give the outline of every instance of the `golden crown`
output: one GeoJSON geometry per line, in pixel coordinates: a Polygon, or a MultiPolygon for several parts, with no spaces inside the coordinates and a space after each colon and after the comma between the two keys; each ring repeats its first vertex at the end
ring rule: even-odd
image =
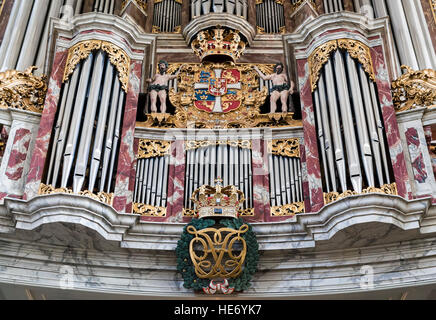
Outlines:
{"type": "Polygon", "coordinates": [[[203,61],[205,58],[218,55],[230,57],[235,62],[241,56],[244,51],[246,46],[245,42],[242,41],[238,31],[225,30],[218,26],[217,28],[209,31],[207,30],[199,32],[196,39],[191,44],[192,48],[197,55],[203,61]]]}
{"type": "Polygon", "coordinates": [[[213,217],[230,217],[237,218],[240,205],[245,201],[244,193],[234,186],[228,186],[224,187],[221,185],[222,181],[218,179],[215,186],[204,185],[193,192],[191,199],[196,206],[196,209],[198,213],[198,218],[213,217]]]}

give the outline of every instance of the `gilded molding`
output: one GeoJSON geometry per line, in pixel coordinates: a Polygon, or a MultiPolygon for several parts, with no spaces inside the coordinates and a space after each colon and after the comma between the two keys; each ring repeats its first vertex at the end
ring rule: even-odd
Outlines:
{"type": "MultiPolygon", "coordinates": [[[[246,209],[239,209],[238,211],[238,215],[241,217],[254,217],[255,211],[254,213],[254,208],[248,208],[246,209]]],[[[193,218],[198,216],[198,211],[194,209],[184,208],[183,211],[183,217],[193,218]]]]}
{"type": "MultiPolygon", "coordinates": [[[[113,193],[110,193],[100,192],[97,194],[95,194],[90,191],[89,192],[88,190],[77,193],[77,195],[84,196],[109,205],[112,205],[114,196],[113,193]]],[[[75,194],[71,189],[65,188],[56,188],[50,185],[46,185],[42,183],[41,183],[39,191],[39,195],[45,195],[62,193],[69,194],[75,194]]]]}
{"type": "Polygon", "coordinates": [[[100,40],[89,40],[80,42],[69,49],[67,61],[63,81],[66,82],[74,71],[74,70],[79,62],[87,58],[93,50],[102,50],[108,54],[111,64],[115,66],[119,74],[119,79],[122,85],[123,90],[127,92],[128,88],[130,65],[130,59],[124,50],[109,42],[100,40]]]}
{"type": "Polygon", "coordinates": [[[32,74],[36,67],[32,66],[27,69],[26,71],[22,72],[14,70],[10,70],[0,73],[0,108],[14,108],[34,112],[41,113],[43,112],[45,96],[47,91],[46,76],[38,77],[32,74]]]}
{"type": "MultiPolygon", "coordinates": [[[[307,0],[299,0],[294,3],[291,3],[291,14],[298,10],[306,1],[307,0]]],[[[309,3],[315,10],[316,6],[315,0],[308,0],[307,3],[309,3]]]]}
{"type": "MultiPolygon", "coordinates": [[[[133,2],[135,2],[145,13],[147,10],[147,2],[143,0],[133,0],[133,2]]],[[[129,2],[129,0],[123,0],[121,7],[121,11],[122,9],[123,11],[129,2]]],[[[155,3],[159,1],[159,0],[155,0],[155,3]]],[[[163,0],[160,0],[161,1],[163,0]]]]}
{"type": "MultiPolygon", "coordinates": [[[[364,190],[363,190],[361,194],[380,193],[391,195],[398,195],[398,193],[396,183],[384,185],[380,188],[370,187],[364,190]]],[[[324,202],[326,205],[339,200],[350,196],[359,195],[356,191],[352,191],[348,190],[343,193],[339,194],[338,192],[324,193],[324,202]]]]}
{"type": "Polygon", "coordinates": [[[166,217],[167,213],[167,208],[161,207],[155,207],[153,206],[140,203],[133,203],[133,213],[136,214],[147,217],[166,217]]]}
{"type": "Polygon", "coordinates": [[[274,217],[292,217],[296,215],[297,214],[304,213],[305,211],[305,207],[304,202],[298,202],[290,204],[289,204],[282,206],[277,206],[271,207],[271,216],[274,217]]]}
{"type": "Polygon", "coordinates": [[[312,92],[316,90],[322,68],[329,60],[331,54],[339,49],[344,49],[349,53],[351,57],[358,60],[363,66],[365,71],[369,76],[371,80],[375,81],[375,74],[369,47],[359,41],[350,39],[341,39],[339,40],[333,40],[329,41],[315,49],[314,52],[310,55],[308,60],[310,72],[312,92]]]}
{"type": "Polygon", "coordinates": [[[137,158],[140,159],[146,159],[156,157],[160,157],[171,154],[170,153],[171,147],[171,142],[169,141],[156,140],[140,139],[138,149],[137,158]]]}
{"type": "Polygon", "coordinates": [[[185,144],[185,149],[186,151],[190,150],[194,150],[211,146],[222,145],[228,145],[234,147],[245,149],[252,149],[252,142],[249,140],[224,141],[223,141],[206,140],[202,141],[186,141],[185,144]]]}
{"type": "Polygon", "coordinates": [[[400,67],[408,71],[396,80],[392,82],[392,93],[394,105],[397,112],[409,110],[418,107],[431,107],[436,105],[436,71],[431,69],[415,71],[411,68],[404,65],[400,67]]]}
{"type": "Polygon", "coordinates": [[[268,153],[274,155],[287,157],[300,158],[300,143],[298,138],[291,138],[293,139],[275,140],[268,141],[268,153]]]}

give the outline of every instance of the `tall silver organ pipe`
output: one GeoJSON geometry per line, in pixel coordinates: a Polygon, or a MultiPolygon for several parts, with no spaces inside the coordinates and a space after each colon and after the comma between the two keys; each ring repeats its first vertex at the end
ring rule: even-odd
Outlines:
{"type": "Polygon", "coordinates": [[[297,157],[289,157],[281,155],[269,154],[269,169],[270,191],[270,203],[273,207],[285,205],[303,201],[303,193],[301,169],[301,160],[297,157]]]}
{"type": "Polygon", "coordinates": [[[346,192],[351,185],[353,191],[360,192],[367,187],[380,187],[385,184],[390,183],[392,171],[388,156],[389,150],[383,127],[381,110],[377,95],[376,85],[365,71],[362,65],[345,51],[338,50],[325,65],[321,73],[317,88],[313,94],[314,98],[316,124],[320,153],[320,159],[324,184],[324,190],[328,192],[346,192]],[[345,97],[338,101],[337,96],[345,97]]]}
{"type": "Polygon", "coordinates": [[[181,13],[182,5],[180,1],[174,0],[163,0],[154,4],[153,22],[153,26],[158,27],[160,32],[171,33],[176,31],[177,27],[181,27],[181,13]]]}
{"type": "Polygon", "coordinates": [[[191,14],[192,18],[198,17],[204,15],[211,13],[225,13],[235,15],[247,19],[248,5],[248,0],[191,0],[191,14]]]}
{"type": "Polygon", "coordinates": [[[246,199],[242,207],[244,209],[253,208],[253,203],[252,194],[253,190],[252,185],[252,154],[251,149],[237,147],[224,144],[219,144],[195,149],[190,149],[186,151],[185,195],[185,199],[184,204],[185,208],[194,209],[193,204],[190,198],[192,194],[196,189],[205,184],[214,185],[217,178],[223,179],[223,186],[233,185],[244,192],[246,199]]]}
{"type": "Polygon", "coordinates": [[[262,2],[256,5],[256,12],[257,26],[261,28],[263,33],[281,33],[285,25],[283,4],[282,4],[275,0],[263,0],[262,2]]]}
{"type": "Polygon", "coordinates": [[[79,63],[70,79],[63,85],[54,127],[53,137],[50,148],[50,160],[46,182],[56,188],[67,188],[77,192],[88,190],[95,193],[102,192],[113,193],[116,167],[125,98],[125,94],[120,85],[116,69],[110,62],[106,52],[99,51],[93,53],[85,60],[79,63]]]}

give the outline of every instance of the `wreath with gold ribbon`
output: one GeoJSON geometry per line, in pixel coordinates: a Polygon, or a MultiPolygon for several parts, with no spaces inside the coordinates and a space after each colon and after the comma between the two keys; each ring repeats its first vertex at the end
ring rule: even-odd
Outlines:
{"type": "Polygon", "coordinates": [[[193,219],[190,223],[186,225],[176,248],[177,262],[177,269],[181,274],[184,280],[184,287],[188,289],[201,290],[207,287],[212,279],[206,278],[200,278],[196,273],[195,268],[190,255],[190,243],[194,239],[194,235],[187,230],[193,227],[198,231],[210,228],[216,225],[221,225],[227,228],[235,230],[241,230],[246,228],[244,232],[241,236],[245,241],[246,245],[246,254],[241,273],[236,277],[228,279],[228,284],[236,291],[243,291],[249,288],[252,277],[257,270],[259,255],[258,251],[259,247],[255,234],[252,229],[252,226],[241,219],[229,218],[231,219],[222,219],[218,221],[211,219],[193,219]],[[248,229],[244,225],[248,226],[248,229]]]}

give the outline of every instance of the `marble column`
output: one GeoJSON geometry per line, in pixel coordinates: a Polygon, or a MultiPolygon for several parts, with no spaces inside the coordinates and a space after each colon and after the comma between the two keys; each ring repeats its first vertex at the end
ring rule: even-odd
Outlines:
{"type": "MultiPolygon", "coordinates": [[[[256,25],[257,27],[256,16],[256,6],[255,1],[248,1],[248,22],[252,25],[255,30],[257,30],[256,25]]],[[[286,15],[286,10],[285,13],[286,15]]]]}
{"type": "Polygon", "coordinates": [[[407,161],[406,162],[410,181],[412,181],[412,190],[414,197],[432,196],[436,199],[436,182],[433,173],[431,158],[427,146],[424,128],[422,122],[423,115],[426,108],[419,108],[398,113],[396,113],[400,131],[400,135],[404,150],[409,152],[405,152],[407,161]]]}
{"type": "Polygon", "coordinates": [[[124,115],[118,160],[113,206],[115,210],[125,213],[132,213],[133,205],[133,199],[134,183],[131,183],[132,170],[134,170],[135,153],[133,145],[134,143],[134,134],[136,122],[137,106],[140,89],[140,86],[142,74],[142,61],[131,60],[129,82],[124,111],[124,115]]]}
{"type": "Polygon", "coordinates": [[[429,31],[431,40],[432,40],[433,48],[436,48],[436,8],[432,8],[430,2],[427,0],[420,0],[423,11],[426,20],[421,22],[426,23],[429,31]]]}
{"type": "Polygon", "coordinates": [[[154,0],[150,0],[149,2],[148,0],[147,15],[147,20],[145,26],[145,32],[147,33],[151,33],[152,31],[153,22],[154,6],[154,0]]]}
{"type": "Polygon", "coordinates": [[[390,151],[391,161],[397,186],[398,194],[406,199],[411,199],[412,195],[406,164],[404,152],[400,137],[400,132],[392,99],[391,90],[391,85],[382,46],[378,46],[370,48],[373,65],[375,72],[379,101],[380,101],[385,130],[390,151]]]}
{"type": "Polygon", "coordinates": [[[256,139],[252,141],[252,159],[253,181],[253,203],[255,215],[250,221],[268,221],[271,219],[270,212],[271,211],[270,202],[269,175],[269,163],[267,149],[267,141],[256,139]]]}
{"type": "Polygon", "coordinates": [[[319,159],[317,137],[314,115],[314,108],[311,88],[310,73],[307,59],[302,59],[297,61],[299,83],[303,124],[304,130],[304,159],[302,158],[303,167],[307,172],[309,195],[305,194],[305,209],[306,213],[311,212],[318,212],[324,205],[323,190],[322,185],[320,164],[319,159]]]}
{"type": "Polygon", "coordinates": [[[44,170],[49,145],[56,113],[61,90],[64,71],[68,55],[68,50],[64,48],[58,48],[55,53],[52,67],[52,71],[49,80],[48,90],[46,96],[44,108],[35,145],[32,154],[32,159],[30,165],[30,169],[28,174],[25,188],[24,199],[31,199],[38,195],[40,185],[44,170]]]}
{"type": "Polygon", "coordinates": [[[0,43],[2,43],[8,23],[12,15],[11,16],[13,6],[15,2],[15,0],[4,0],[2,6],[0,6],[0,43]]]}
{"type": "Polygon", "coordinates": [[[167,213],[168,221],[175,222],[185,222],[191,220],[183,217],[185,184],[185,179],[186,157],[184,147],[184,140],[177,140],[171,143],[171,155],[169,169],[168,194],[167,195],[168,199],[167,204],[167,213]]]}
{"type": "Polygon", "coordinates": [[[185,0],[182,2],[181,15],[181,29],[183,30],[189,22],[190,20],[190,0],[185,0]]]}

